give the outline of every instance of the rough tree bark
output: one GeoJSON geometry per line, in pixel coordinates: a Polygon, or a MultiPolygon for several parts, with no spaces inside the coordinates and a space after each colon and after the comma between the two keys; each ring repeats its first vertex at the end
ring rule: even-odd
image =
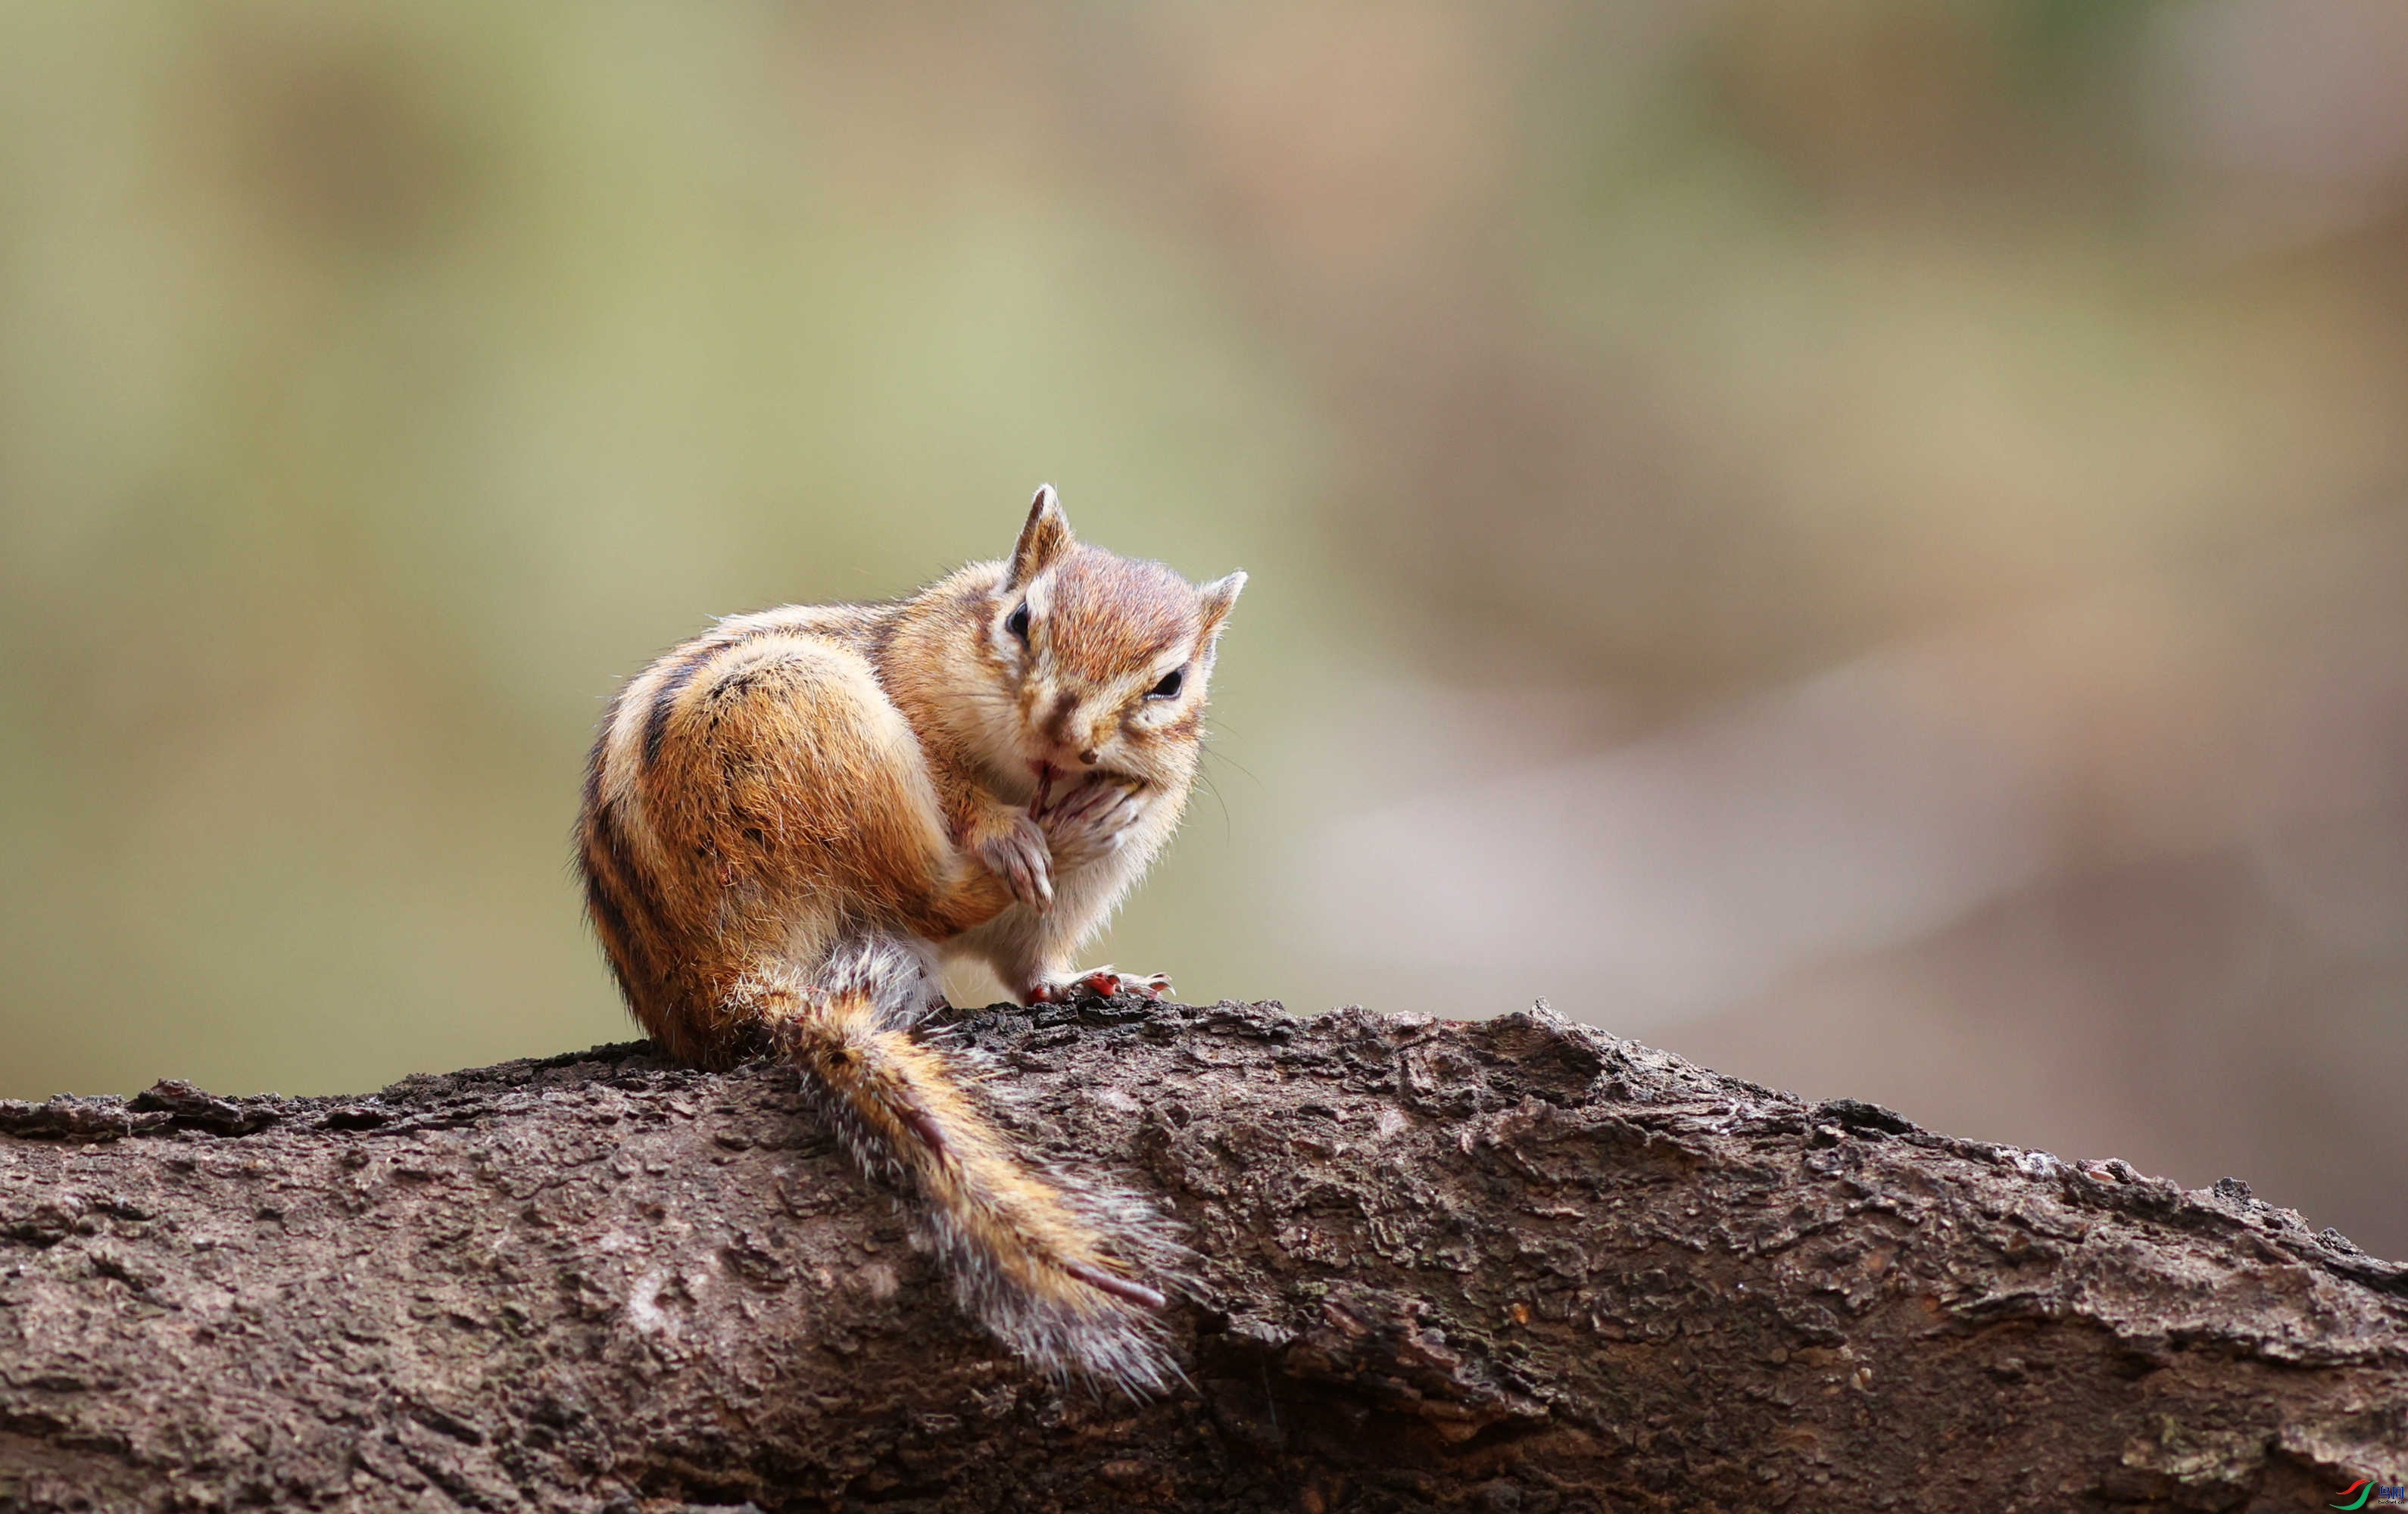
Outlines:
{"type": "Polygon", "coordinates": [[[1033,1149],[1120,1169],[1178,1209],[1201,1257],[1199,1296],[1177,1314],[1192,1389],[1143,1406],[1037,1380],[959,1322],[892,1196],[868,1190],[803,1112],[792,1073],[766,1064],[714,1076],[669,1067],[640,1045],[406,1081],[370,1098],[217,1098],[172,1082],[131,1100],[56,1100],[0,1113],[0,1508],[667,1509],[750,1503],[761,1508],[1965,1509],[2317,1507],[2353,1478],[2408,1471],[2408,1274],[2227,1184],[2190,1193],[2129,1170],[1935,1136],[1865,1103],[1806,1104],[1543,1013],[1465,1024],[1348,1011],[1298,1020],[1268,1007],[1087,1004],[966,1021],[1028,1093],[1007,1115],[1033,1149]]]}

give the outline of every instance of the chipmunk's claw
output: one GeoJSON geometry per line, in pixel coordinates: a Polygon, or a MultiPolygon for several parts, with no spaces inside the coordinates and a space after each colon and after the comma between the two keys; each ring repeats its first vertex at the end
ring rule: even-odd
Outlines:
{"type": "Polygon", "coordinates": [[[1082,992],[1108,999],[1125,995],[1153,1000],[1161,999],[1171,991],[1171,981],[1168,975],[1121,973],[1109,965],[1039,984],[1032,989],[1027,1003],[1061,1004],[1082,992]]]}

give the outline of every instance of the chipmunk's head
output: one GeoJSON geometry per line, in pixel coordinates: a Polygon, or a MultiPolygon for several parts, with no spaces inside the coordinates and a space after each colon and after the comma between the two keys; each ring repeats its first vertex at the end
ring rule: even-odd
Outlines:
{"type": "Polygon", "coordinates": [[[1075,541],[1053,487],[1038,490],[1029,515],[988,607],[989,650],[1012,688],[1017,718],[1012,754],[1044,785],[1054,778],[1073,782],[1095,772],[1167,782],[1184,778],[1194,767],[1217,636],[1247,578],[1241,571],[1197,587],[1159,563],[1129,559],[1075,541]]]}

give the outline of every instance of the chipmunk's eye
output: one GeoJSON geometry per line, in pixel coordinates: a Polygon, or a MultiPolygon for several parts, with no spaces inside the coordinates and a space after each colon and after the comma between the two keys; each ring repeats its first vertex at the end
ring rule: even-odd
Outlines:
{"type": "Polygon", "coordinates": [[[1183,683],[1183,669],[1175,669],[1165,677],[1148,692],[1148,698],[1171,698],[1178,694],[1183,683]]]}
{"type": "Polygon", "coordinates": [[[1027,606],[1024,601],[1006,621],[1005,627],[1008,632],[1026,645],[1029,639],[1030,613],[1027,606]]]}

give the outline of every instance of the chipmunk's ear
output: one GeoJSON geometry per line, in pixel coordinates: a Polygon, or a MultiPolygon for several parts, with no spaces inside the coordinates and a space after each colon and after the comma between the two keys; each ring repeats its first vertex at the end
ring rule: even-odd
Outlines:
{"type": "Polygon", "coordinates": [[[1045,484],[1039,487],[1012,556],[1005,587],[1019,588],[1047,568],[1074,545],[1074,539],[1053,485],[1045,484]]]}
{"type": "Polygon", "coordinates": [[[1199,640],[1209,644],[1216,635],[1247,581],[1247,575],[1242,571],[1236,571],[1221,578],[1198,587],[1200,626],[1199,640]]]}

